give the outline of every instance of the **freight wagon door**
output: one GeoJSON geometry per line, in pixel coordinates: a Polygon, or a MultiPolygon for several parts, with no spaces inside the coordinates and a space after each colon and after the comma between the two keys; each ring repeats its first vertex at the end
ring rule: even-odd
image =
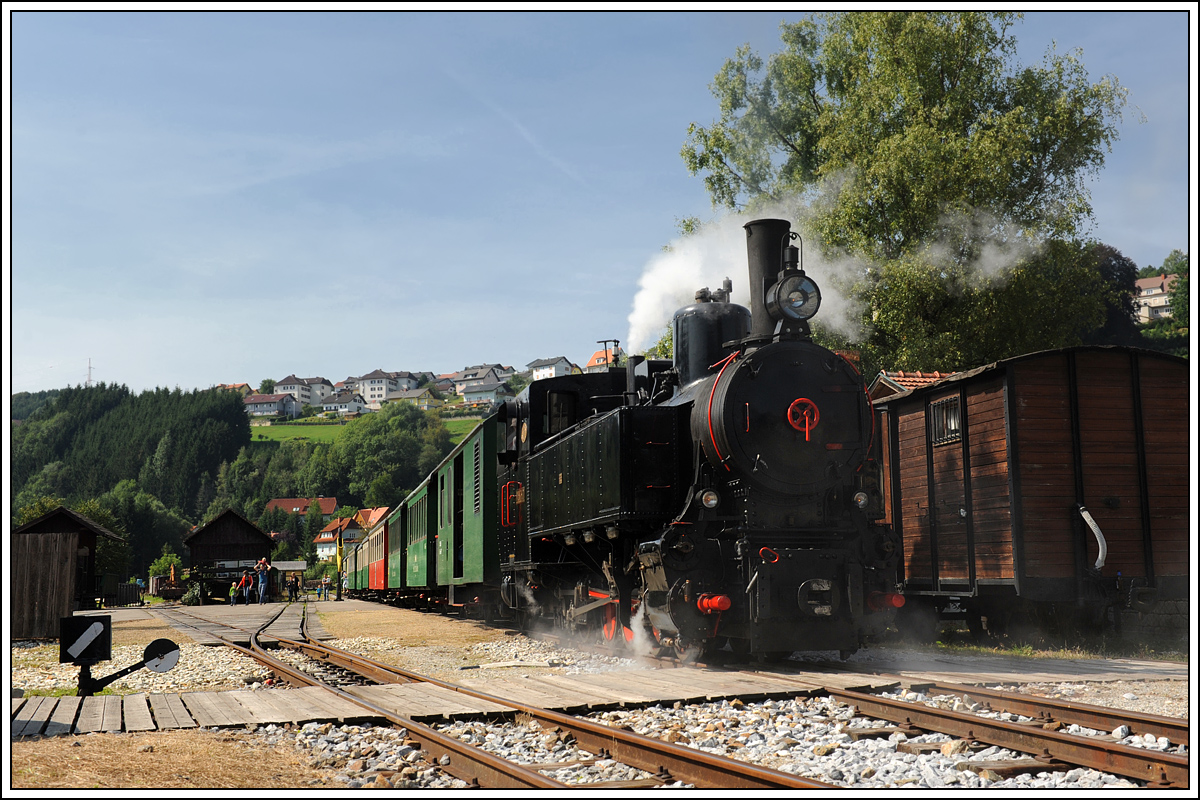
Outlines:
{"type": "Polygon", "coordinates": [[[967,499],[964,476],[965,409],[961,393],[957,389],[951,394],[931,395],[927,414],[928,426],[928,447],[926,451],[926,464],[928,472],[928,506],[931,549],[930,558],[935,567],[934,573],[935,587],[938,591],[971,591],[971,585],[967,499]]]}

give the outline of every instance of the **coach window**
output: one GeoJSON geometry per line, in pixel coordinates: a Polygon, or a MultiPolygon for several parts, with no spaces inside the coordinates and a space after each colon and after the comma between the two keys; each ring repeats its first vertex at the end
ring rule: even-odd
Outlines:
{"type": "Polygon", "coordinates": [[[955,397],[931,403],[930,408],[930,437],[932,445],[937,446],[961,440],[961,432],[959,398],[955,397]]]}

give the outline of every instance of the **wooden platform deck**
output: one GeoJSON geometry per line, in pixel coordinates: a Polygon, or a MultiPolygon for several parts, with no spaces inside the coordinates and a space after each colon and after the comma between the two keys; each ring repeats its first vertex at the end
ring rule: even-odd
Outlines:
{"type": "MultiPolygon", "coordinates": [[[[194,607],[186,609],[155,609],[149,612],[198,644],[213,646],[224,646],[226,640],[248,647],[250,632],[257,629],[280,610],[280,603],[266,603],[261,605],[215,606],[194,607]]],[[[287,605],[282,615],[259,637],[262,643],[269,647],[277,641],[276,637],[297,640],[302,639],[300,628],[302,604],[293,603],[287,605]]],[[[322,641],[332,638],[323,628],[316,614],[310,614],[308,621],[309,636],[322,641]]]]}
{"type": "MultiPolygon", "coordinates": [[[[318,722],[348,723],[383,722],[379,715],[321,688],[243,691],[87,697],[33,697],[12,699],[12,737],[78,734],[97,732],[133,732],[205,727],[237,727],[253,725],[318,722]]],[[[685,668],[618,671],[579,675],[540,674],[525,676],[519,674],[487,681],[461,681],[464,686],[530,706],[570,712],[739,697],[746,701],[792,697],[813,692],[825,686],[865,687],[862,675],[837,676],[730,672],[685,668]]],[[[507,707],[431,684],[412,683],[348,688],[349,693],[398,715],[420,721],[492,717],[511,712],[507,707]]]]}

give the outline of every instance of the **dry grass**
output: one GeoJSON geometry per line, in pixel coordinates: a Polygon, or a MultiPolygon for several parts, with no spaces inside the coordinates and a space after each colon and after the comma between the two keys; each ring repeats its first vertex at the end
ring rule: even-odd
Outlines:
{"type": "Polygon", "coordinates": [[[157,618],[149,619],[113,622],[112,627],[112,643],[113,647],[131,645],[143,647],[156,639],[164,638],[179,642],[181,634],[173,628],[157,618]]]}
{"type": "Polygon", "coordinates": [[[269,787],[273,789],[328,786],[333,773],[307,767],[300,754],[262,746],[245,734],[217,731],[168,731],[149,734],[102,734],[58,737],[31,741],[14,741],[11,746],[12,788],[61,789],[180,789],[269,787]]]}

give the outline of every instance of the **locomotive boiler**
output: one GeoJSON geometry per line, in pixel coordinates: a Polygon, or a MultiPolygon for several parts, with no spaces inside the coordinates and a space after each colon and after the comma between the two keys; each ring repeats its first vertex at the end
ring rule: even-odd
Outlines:
{"type": "Polygon", "coordinates": [[[695,303],[679,310],[672,321],[675,352],[672,362],[631,357],[625,369],[535,381],[485,423],[494,433],[496,480],[493,586],[501,609],[530,625],[543,621],[612,641],[646,638],[652,646],[688,657],[723,648],[770,657],[803,650],[855,651],[869,633],[881,631],[904,600],[897,592],[898,539],[882,520],[881,471],[873,455],[873,412],[858,371],[843,357],[813,342],[808,324],[820,306],[820,289],[803,269],[788,221],[768,219],[747,223],[751,309],[729,302],[730,284],[697,292],[695,303]]]}

